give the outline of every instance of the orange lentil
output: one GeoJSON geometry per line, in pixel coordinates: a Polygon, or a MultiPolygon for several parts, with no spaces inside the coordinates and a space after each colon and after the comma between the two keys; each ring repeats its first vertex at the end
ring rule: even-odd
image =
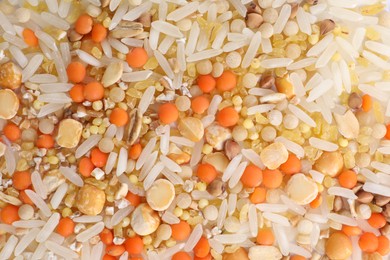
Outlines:
{"type": "Polygon", "coordinates": [[[172,234],[172,238],[178,241],[180,241],[184,240],[188,238],[191,232],[191,228],[189,224],[186,221],[180,220],[180,222],[176,224],[172,224],[171,226],[172,234]]]}
{"type": "Polygon", "coordinates": [[[125,198],[125,199],[129,201],[132,206],[137,207],[141,202],[141,197],[129,191],[128,192],[125,198]]]}
{"type": "Polygon", "coordinates": [[[371,226],[378,229],[384,227],[386,224],[386,218],[380,213],[372,213],[370,217],[367,221],[371,226]]]}
{"type": "Polygon", "coordinates": [[[357,175],[354,171],[350,170],[345,170],[347,171],[343,171],[338,177],[338,179],[340,186],[350,189],[356,186],[357,182],[357,175]]]}
{"type": "Polygon", "coordinates": [[[98,82],[94,81],[95,82],[91,82],[86,85],[85,85],[83,93],[86,100],[90,101],[91,102],[99,100],[103,98],[104,96],[104,88],[102,84],[98,82]]]}
{"type": "Polygon", "coordinates": [[[386,126],[386,131],[385,138],[389,140],[390,140],[390,124],[389,124],[387,125],[386,126]]]}
{"type": "Polygon", "coordinates": [[[280,169],[283,173],[291,175],[297,173],[299,173],[301,170],[301,162],[299,158],[294,154],[289,154],[287,161],[280,166],[280,169]]]}
{"type": "Polygon", "coordinates": [[[128,259],[130,260],[144,260],[140,257],[132,257],[130,258],[128,259]]]}
{"type": "Polygon", "coordinates": [[[219,124],[224,127],[230,127],[236,125],[239,119],[239,115],[237,111],[232,107],[226,107],[222,109],[217,113],[216,119],[219,124]]]}
{"type": "Polygon", "coordinates": [[[65,217],[60,220],[58,225],[57,226],[56,230],[61,236],[66,237],[67,237],[73,234],[74,232],[75,224],[73,220],[68,217],[65,217]]]}
{"type": "Polygon", "coordinates": [[[267,192],[266,188],[262,187],[256,187],[253,192],[250,196],[249,198],[250,200],[253,204],[257,204],[265,202],[266,198],[266,194],[267,192]]]}
{"type": "Polygon", "coordinates": [[[215,78],[210,75],[199,75],[197,79],[197,83],[200,89],[205,93],[209,93],[213,90],[214,90],[216,86],[216,82],[215,78]]]}
{"type": "Polygon", "coordinates": [[[134,68],[139,68],[143,67],[146,63],[148,59],[148,57],[147,53],[145,49],[141,47],[136,47],[129,51],[129,52],[126,56],[126,60],[129,66],[133,67],[134,68]]]}
{"type": "Polygon", "coordinates": [[[323,201],[321,194],[319,193],[313,201],[311,201],[309,205],[310,205],[310,207],[314,209],[319,207],[322,203],[322,199],[323,201]]]}
{"type": "Polygon", "coordinates": [[[139,157],[142,151],[142,147],[140,143],[137,143],[129,147],[129,153],[128,151],[129,157],[130,159],[137,160],[139,157]]]}
{"type": "Polygon", "coordinates": [[[198,114],[203,114],[208,108],[210,104],[210,103],[209,99],[205,96],[198,96],[194,98],[193,98],[191,103],[191,107],[194,112],[198,114]]]}
{"type": "Polygon", "coordinates": [[[32,183],[31,178],[31,173],[27,171],[18,171],[13,174],[12,179],[13,183],[13,187],[18,190],[24,190],[28,188],[32,183]]]}
{"type": "Polygon", "coordinates": [[[263,176],[262,185],[270,189],[278,188],[282,183],[283,179],[283,175],[278,169],[272,170],[268,169],[263,170],[263,176]]]}
{"type": "Polygon", "coordinates": [[[75,28],[76,32],[83,35],[91,32],[93,26],[93,22],[92,18],[88,15],[87,14],[83,14],[79,16],[75,24],[75,28]]]}
{"type": "Polygon", "coordinates": [[[367,253],[371,253],[375,252],[378,248],[379,244],[378,237],[373,234],[374,233],[368,232],[364,232],[360,237],[358,241],[359,246],[363,252],[367,253]]]}
{"type": "Polygon", "coordinates": [[[14,222],[20,220],[18,213],[19,207],[18,207],[14,205],[8,204],[1,210],[0,214],[1,220],[3,223],[11,225],[14,222]]]}
{"type": "Polygon", "coordinates": [[[92,29],[91,36],[92,40],[97,43],[99,43],[103,41],[107,36],[107,29],[101,24],[97,23],[95,24],[94,24],[92,29]]]}
{"type": "Polygon", "coordinates": [[[257,244],[262,245],[266,245],[268,246],[273,245],[273,244],[275,240],[274,235],[271,229],[267,228],[266,228],[258,230],[258,234],[256,240],[257,244]]]}
{"type": "Polygon", "coordinates": [[[12,123],[8,123],[4,126],[3,130],[3,134],[11,141],[14,142],[20,139],[21,135],[21,131],[20,128],[16,125],[12,123]]]}
{"type": "Polygon", "coordinates": [[[202,181],[208,184],[209,183],[211,183],[217,176],[217,172],[214,166],[210,164],[206,163],[205,163],[198,165],[197,174],[198,178],[202,181]]]}
{"type": "Polygon", "coordinates": [[[348,236],[357,236],[361,234],[362,232],[362,231],[359,227],[344,225],[342,227],[342,231],[348,236]]]}
{"type": "Polygon", "coordinates": [[[91,152],[90,158],[92,163],[97,167],[101,167],[105,166],[108,158],[108,154],[106,153],[101,152],[99,148],[94,148],[91,152]]]}
{"type": "Polygon", "coordinates": [[[385,236],[382,235],[378,237],[378,248],[376,252],[383,256],[388,255],[390,252],[390,244],[389,239],[385,236]]]}
{"type": "Polygon", "coordinates": [[[112,231],[106,228],[104,228],[102,232],[99,235],[100,238],[102,242],[106,245],[111,245],[113,242],[113,237],[114,239],[112,231]]]}
{"type": "Polygon", "coordinates": [[[114,124],[119,127],[126,125],[129,119],[128,113],[124,109],[120,108],[114,108],[111,113],[109,119],[112,124],[114,124]]]}
{"type": "Polygon", "coordinates": [[[90,177],[92,172],[93,171],[95,167],[91,160],[87,157],[83,157],[79,162],[78,169],[81,175],[85,177],[90,177]]]}
{"type": "Polygon", "coordinates": [[[108,255],[115,256],[119,256],[123,254],[126,250],[125,251],[125,246],[123,245],[117,245],[111,244],[113,245],[108,245],[106,248],[106,252],[108,255]]]}
{"type": "Polygon", "coordinates": [[[169,124],[174,122],[178,120],[179,114],[178,110],[175,104],[167,103],[165,103],[159,107],[158,114],[160,121],[164,124],[169,124]]]}
{"type": "Polygon", "coordinates": [[[106,254],[104,255],[102,260],[116,260],[117,258],[113,256],[106,254]]]}
{"type": "Polygon", "coordinates": [[[220,91],[229,91],[236,87],[237,81],[237,77],[234,73],[234,72],[227,70],[222,73],[221,76],[216,79],[216,88],[220,91]]]}
{"type": "Polygon", "coordinates": [[[370,96],[366,94],[362,96],[362,110],[365,112],[369,112],[371,110],[373,101],[372,100],[371,96],[370,96]]]}
{"type": "Polygon", "coordinates": [[[27,195],[24,190],[22,190],[19,192],[19,196],[18,196],[21,201],[25,204],[27,204],[33,206],[34,206],[34,204],[31,200],[27,195]]]}
{"type": "Polygon", "coordinates": [[[72,82],[76,83],[80,83],[85,78],[86,74],[86,70],[85,66],[81,63],[76,61],[72,62],[67,66],[66,72],[67,70],[68,79],[72,82]]]}
{"type": "Polygon", "coordinates": [[[176,253],[172,256],[171,260],[192,260],[191,256],[186,252],[182,251],[176,253]]]}
{"type": "Polygon", "coordinates": [[[80,103],[84,101],[85,100],[84,95],[84,85],[78,84],[77,84],[73,86],[69,92],[69,94],[73,102],[80,103]]]}
{"type": "Polygon", "coordinates": [[[25,28],[22,33],[23,39],[26,44],[31,47],[37,47],[39,45],[39,41],[35,34],[31,29],[27,28],[25,28]]]}
{"type": "Polygon", "coordinates": [[[198,257],[205,257],[209,254],[210,250],[210,246],[207,238],[205,237],[201,237],[197,244],[195,246],[193,250],[194,250],[194,254],[198,257]]]}
{"type": "Polygon", "coordinates": [[[55,141],[54,143],[54,139],[51,135],[47,134],[44,134],[39,136],[36,142],[36,146],[39,148],[44,148],[49,149],[54,147],[55,141]]]}
{"type": "Polygon", "coordinates": [[[306,260],[306,258],[300,255],[293,255],[295,256],[291,256],[290,259],[291,260],[306,260]]]}
{"type": "Polygon", "coordinates": [[[136,235],[137,236],[127,238],[124,243],[125,248],[127,252],[131,255],[138,255],[142,253],[144,246],[144,245],[143,241],[141,237],[136,235]]]}
{"type": "Polygon", "coordinates": [[[197,257],[195,254],[194,259],[195,260],[212,260],[213,259],[211,254],[209,253],[207,256],[203,257],[197,257]]]}
{"type": "Polygon", "coordinates": [[[243,174],[242,173],[241,179],[240,179],[244,186],[249,188],[253,188],[258,186],[261,184],[263,177],[262,170],[258,167],[254,165],[251,164],[246,167],[243,174]]]}

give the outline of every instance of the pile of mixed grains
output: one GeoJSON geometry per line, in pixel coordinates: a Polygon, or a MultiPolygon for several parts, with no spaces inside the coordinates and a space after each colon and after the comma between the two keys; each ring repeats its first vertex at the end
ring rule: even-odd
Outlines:
{"type": "Polygon", "coordinates": [[[384,1],[370,0],[29,0],[0,0],[0,259],[132,259],[167,260],[328,259],[388,259],[390,247],[390,17],[384,1]]]}

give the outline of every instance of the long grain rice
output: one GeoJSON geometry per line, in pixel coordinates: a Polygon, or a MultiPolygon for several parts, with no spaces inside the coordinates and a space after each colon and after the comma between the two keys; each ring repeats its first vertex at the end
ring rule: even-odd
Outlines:
{"type": "Polygon", "coordinates": [[[202,224],[197,224],[193,229],[189,237],[184,246],[184,251],[188,252],[192,250],[198,242],[200,238],[201,238],[203,233],[203,229],[202,224]]]}
{"type": "Polygon", "coordinates": [[[237,201],[237,194],[229,194],[228,201],[228,215],[230,216],[235,212],[237,201]]]}
{"type": "MultiPolygon", "coordinates": [[[[77,253],[70,249],[60,245],[52,241],[48,241],[44,242],[45,245],[48,250],[51,251],[57,255],[61,256],[65,258],[69,258],[74,259],[79,258],[79,256],[77,253]]],[[[94,259],[93,257],[92,259],[94,259]]]]}
{"type": "Polygon", "coordinates": [[[33,228],[26,234],[22,237],[17,245],[14,250],[14,255],[17,256],[24,252],[24,250],[28,247],[38,234],[39,230],[38,228],[33,228]]]}
{"type": "Polygon", "coordinates": [[[149,70],[140,70],[142,71],[138,71],[127,73],[123,73],[121,80],[125,82],[135,82],[142,81],[147,79],[151,76],[153,72],[149,70]]]}
{"type": "Polygon", "coordinates": [[[79,158],[85,154],[96,145],[98,144],[102,137],[101,135],[92,135],[80,145],[78,147],[76,150],[75,155],[76,158],[79,158]]]}
{"type": "Polygon", "coordinates": [[[157,162],[150,171],[144,180],[143,185],[144,189],[146,190],[150,188],[151,187],[153,183],[161,172],[164,167],[164,164],[161,162],[157,162]]]}
{"type": "Polygon", "coordinates": [[[219,49],[218,50],[212,49],[209,49],[195,53],[192,54],[187,57],[186,61],[189,62],[194,62],[198,61],[212,58],[221,54],[223,51],[219,49]]]}
{"type": "Polygon", "coordinates": [[[338,145],[328,141],[314,137],[310,137],[312,138],[309,138],[309,142],[311,146],[321,150],[330,152],[335,151],[338,149],[338,145]]]}
{"type": "MultiPolygon", "coordinates": [[[[59,29],[64,30],[68,30],[70,27],[69,23],[57,16],[51,13],[47,12],[42,12],[41,15],[42,19],[53,26],[58,28],[59,29]]],[[[51,2],[55,2],[57,1],[48,0],[51,2]]]]}
{"type": "Polygon", "coordinates": [[[223,173],[222,177],[222,181],[226,182],[227,181],[229,180],[236,171],[242,159],[242,154],[238,154],[231,160],[223,173]]]}
{"type": "Polygon", "coordinates": [[[257,51],[260,46],[262,40],[260,32],[256,32],[251,40],[251,41],[247,50],[242,61],[241,67],[244,68],[245,68],[249,67],[253,59],[254,58],[255,58],[257,51]]]}
{"type": "Polygon", "coordinates": [[[39,118],[46,116],[59,110],[63,108],[64,106],[64,104],[50,103],[48,104],[43,106],[38,113],[37,116],[39,118]]]}
{"type": "Polygon", "coordinates": [[[202,157],[202,151],[204,143],[204,139],[202,138],[201,140],[195,143],[191,157],[190,162],[190,166],[193,167],[198,164],[202,157]]]}
{"type": "Polygon", "coordinates": [[[258,229],[258,220],[256,207],[254,205],[250,205],[249,208],[248,212],[248,216],[250,232],[252,237],[257,237],[258,229]]]}
{"type": "Polygon", "coordinates": [[[261,66],[268,69],[276,68],[281,67],[288,67],[291,63],[292,65],[293,60],[289,58],[274,58],[272,59],[266,59],[262,61],[261,62],[261,66]]]}
{"type": "Polygon", "coordinates": [[[95,57],[84,51],[79,49],[80,50],[76,50],[75,52],[81,60],[88,64],[92,66],[98,67],[102,67],[102,63],[97,59],[95,57]]]}
{"type": "Polygon", "coordinates": [[[281,215],[269,212],[264,212],[263,215],[263,217],[274,223],[278,224],[282,226],[288,227],[292,225],[290,223],[288,219],[288,218],[285,217],[281,215]]]}
{"type": "Polygon", "coordinates": [[[239,0],[229,0],[229,1],[234,7],[237,11],[242,17],[246,17],[247,10],[243,3],[239,0]]]}
{"type": "Polygon", "coordinates": [[[128,5],[129,5],[128,1],[122,1],[118,8],[117,8],[115,13],[112,17],[110,25],[108,29],[111,31],[112,30],[117,26],[122,19],[123,17],[126,13],[128,9],[128,5]]]}
{"type": "Polygon", "coordinates": [[[63,183],[58,187],[51,198],[50,202],[51,206],[53,209],[57,209],[65,195],[68,189],[68,185],[67,183],[63,183]]]}
{"type": "Polygon", "coordinates": [[[217,220],[217,226],[220,230],[222,228],[226,218],[226,216],[228,209],[228,204],[226,199],[224,199],[221,204],[219,208],[217,220]]]}
{"type": "Polygon", "coordinates": [[[69,12],[71,6],[71,2],[70,2],[66,0],[61,0],[59,5],[58,12],[59,16],[62,18],[66,18],[69,12]]]}
{"type": "Polygon", "coordinates": [[[38,69],[41,64],[43,60],[43,55],[39,54],[35,54],[30,60],[26,67],[23,69],[22,74],[22,82],[26,82],[31,76],[33,76],[38,69]]]}
{"type": "Polygon", "coordinates": [[[214,236],[214,240],[223,244],[238,244],[244,242],[247,238],[248,237],[244,234],[221,234],[223,235],[218,235],[214,236]]]}
{"type": "Polygon", "coordinates": [[[45,225],[45,221],[41,220],[20,220],[18,221],[14,221],[12,224],[13,227],[20,228],[27,228],[25,229],[32,228],[36,228],[41,227],[45,225]]]}
{"type": "Polygon", "coordinates": [[[127,216],[134,210],[134,207],[130,205],[126,207],[118,210],[112,217],[111,220],[111,225],[114,226],[118,224],[127,216]]]}
{"type": "Polygon", "coordinates": [[[282,8],[276,21],[274,25],[274,34],[278,34],[282,32],[290,16],[291,12],[291,7],[289,4],[285,4],[282,8]]]}
{"type": "Polygon", "coordinates": [[[64,177],[75,185],[79,187],[82,187],[84,184],[83,180],[80,176],[80,175],[75,172],[72,168],[68,167],[60,167],[59,170],[64,177]]]}
{"type": "Polygon", "coordinates": [[[234,174],[229,180],[229,187],[232,188],[236,186],[241,178],[241,177],[243,174],[248,163],[246,162],[241,162],[236,169],[236,170],[234,174]]]}
{"type": "Polygon", "coordinates": [[[54,213],[53,213],[39,232],[35,238],[37,242],[44,242],[51,234],[54,230],[58,224],[60,220],[60,214],[56,212],[54,213]]]}
{"type": "Polygon", "coordinates": [[[13,26],[2,11],[0,11],[0,25],[4,31],[10,34],[11,35],[16,35],[15,30],[13,26]]]}
{"type": "Polygon", "coordinates": [[[99,222],[94,225],[80,233],[76,236],[76,240],[80,242],[85,242],[87,241],[94,236],[98,235],[104,228],[104,224],[103,222],[99,222]]]}
{"type": "Polygon", "coordinates": [[[46,217],[50,217],[52,213],[51,211],[45,202],[40,196],[33,191],[29,189],[26,189],[25,192],[26,194],[31,200],[42,212],[46,217]]]}
{"type": "Polygon", "coordinates": [[[29,80],[29,82],[42,84],[55,83],[58,81],[57,77],[51,74],[34,74],[29,80]]]}
{"type": "Polygon", "coordinates": [[[18,238],[16,236],[12,235],[7,239],[7,240],[4,245],[0,253],[0,259],[9,259],[11,256],[18,242],[18,238]]]}
{"type": "Polygon", "coordinates": [[[335,213],[330,213],[328,216],[328,218],[338,223],[340,223],[344,225],[355,226],[359,225],[358,224],[355,219],[347,216],[342,215],[335,213]]]}
{"type": "Polygon", "coordinates": [[[123,147],[122,147],[119,152],[118,160],[117,165],[116,172],[116,176],[121,176],[119,175],[123,174],[127,167],[128,151],[123,147]]]}

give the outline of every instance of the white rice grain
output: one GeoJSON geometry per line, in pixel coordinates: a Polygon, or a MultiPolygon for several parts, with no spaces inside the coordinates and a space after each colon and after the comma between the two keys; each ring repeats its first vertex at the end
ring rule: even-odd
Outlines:
{"type": "Polygon", "coordinates": [[[282,32],[291,14],[291,5],[287,4],[285,4],[280,11],[279,15],[274,25],[274,34],[278,34],[282,32]]]}
{"type": "MultiPolygon", "coordinates": [[[[45,93],[52,93],[67,92],[74,86],[73,84],[61,83],[44,83],[46,84],[41,84],[39,87],[40,90],[45,93]]],[[[55,102],[51,101],[49,102],[53,103],[55,102]]]]}
{"type": "Polygon", "coordinates": [[[246,68],[249,67],[252,61],[255,57],[258,49],[260,46],[262,40],[261,35],[261,34],[259,31],[255,33],[251,40],[248,48],[246,52],[242,61],[241,66],[242,68],[246,68]]]}
{"type": "Polygon", "coordinates": [[[229,0],[229,1],[234,7],[237,11],[242,17],[246,17],[247,10],[244,4],[239,0],[229,0]]]}
{"type": "Polygon", "coordinates": [[[28,64],[28,60],[26,56],[24,54],[18,47],[11,45],[9,48],[10,53],[11,55],[16,61],[19,65],[19,66],[23,68],[28,64]]]}
{"type": "Polygon", "coordinates": [[[288,65],[292,64],[293,60],[289,58],[274,58],[272,59],[266,59],[262,61],[261,62],[261,66],[268,69],[274,68],[285,67],[290,66],[288,65]]]}
{"type": "Polygon", "coordinates": [[[23,253],[26,248],[28,247],[38,234],[39,230],[38,228],[33,228],[21,238],[19,242],[15,248],[14,253],[15,256],[18,256],[23,253]]]}
{"type": "Polygon", "coordinates": [[[201,139],[201,140],[195,143],[192,154],[191,153],[190,166],[193,167],[198,164],[202,157],[202,151],[204,143],[204,138],[201,139]]]}
{"type": "Polygon", "coordinates": [[[214,240],[223,244],[238,244],[244,242],[247,238],[248,237],[244,234],[221,234],[223,235],[218,235],[214,236],[214,240]]]}
{"type": "Polygon", "coordinates": [[[94,225],[80,233],[76,236],[76,240],[79,242],[85,242],[89,240],[91,238],[99,234],[103,230],[105,225],[104,224],[103,222],[99,222],[94,225]]]}
{"type": "Polygon", "coordinates": [[[123,73],[121,80],[125,82],[136,82],[145,80],[149,78],[153,73],[152,71],[148,70],[143,70],[139,71],[131,72],[127,73],[123,73]]]}
{"type": "Polygon", "coordinates": [[[330,152],[335,151],[338,149],[338,145],[334,143],[321,139],[315,137],[311,137],[310,139],[309,137],[309,142],[311,146],[321,150],[330,152]]]}
{"type": "Polygon", "coordinates": [[[281,195],[280,199],[289,209],[290,210],[300,215],[304,215],[306,212],[305,208],[302,206],[296,203],[286,196],[285,195],[281,195]]]}
{"type": "Polygon", "coordinates": [[[363,18],[364,17],[360,14],[351,10],[346,9],[338,7],[330,7],[329,9],[329,13],[335,17],[340,19],[343,20],[354,22],[357,22],[362,20],[363,18]]]}
{"type": "Polygon", "coordinates": [[[51,74],[34,74],[29,80],[29,82],[43,84],[52,83],[56,83],[58,80],[56,76],[51,74]]]}
{"type": "Polygon", "coordinates": [[[315,121],[303,111],[303,110],[292,104],[289,104],[288,107],[289,110],[297,117],[302,121],[312,127],[315,127],[316,125],[315,121]]]}
{"type": "Polygon", "coordinates": [[[322,39],[318,42],[312,47],[310,48],[306,54],[307,57],[319,56],[333,40],[334,37],[333,34],[328,34],[322,39]]]}
{"type": "Polygon", "coordinates": [[[130,205],[126,207],[118,210],[112,217],[111,220],[111,224],[112,226],[116,226],[118,224],[134,210],[134,207],[130,205]]]}
{"type": "Polygon", "coordinates": [[[250,232],[252,236],[252,237],[256,237],[258,232],[258,223],[257,212],[256,208],[253,204],[249,206],[248,214],[248,218],[249,222],[250,232]]]}
{"type": "MultiPolygon", "coordinates": [[[[70,249],[66,247],[60,245],[52,241],[46,241],[44,244],[49,251],[51,251],[57,255],[62,257],[67,258],[75,259],[79,258],[79,255],[77,253],[70,249]]],[[[90,258],[93,259],[99,259],[97,258],[90,258]]]]}
{"type": "Polygon", "coordinates": [[[64,177],[75,185],[79,187],[82,187],[84,184],[83,180],[78,173],[71,168],[69,167],[60,167],[59,170],[64,177]]]}
{"type": "Polygon", "coordinates": [[[175,38],[182,38],[183,36],[184,35],[180,32],[179,28],[167,22],[163,21],[155,21],[151,23],[151,27],[156,30],[160,32],[175,38]]]}
{"type": "Polygon", "coordinates": [[[328,218],[331,220],[335,221],[335,222],[343,224],[343,225],[356,226],[358,225],[355,219],[347,216],[342,215],[335,213],[329,213],[328,218]]]}
{"type": "Polygon", "coordinates": [[[244,162],[240,163],[236,170],[236,171],[233,176],[229,179],[229,187],[232,188],[236,186],[241,178],[241,177],[243,174],[248,163],[247,162],[244,162]]]}
{"type": "Polygon", "coordinates": [[[133,21],[139,18],[142,14],[147,12],[151,9],[152,5],[152,2],[148,1],[145,1],[145,2],[141,4],[136,7],[129,10],[122,18],[124,20],[133,21]]]}
{"type": "Polygon", "coordinates": [[[142,151],[136,163],[136,170],[138,170],[143,166],[146,161],[147,157],[151,154],[156,144],[156,138],[154,137],[153,139],[152,137],[142,151]]]}
{"type": "Polygon", "coordinates": [[[58,187],[51,198],[50,202],[51,206],[53,209],[57,209],[60,204],[65,196],[67,192],[68,188],[68,184],[67,183],[63,183],[58,187]]]}
{"type": "Polygon", "coordinates": [[[153,166],[153,167],[148,174],[144,180],[143,185],[143,186],[145,190],[149,189],[152,185],[153,183],[161,172],[164,167],[164,164],[160,162],[157,162],[157,164],[153,166]]]}
{"type": "Polygon", "coordinates": [[[26,194],[31,200],[42,212],[46,217],[50,217],[52,213],[50,209],[47,205],[45,201],[37,194],[33,191],[29,189],[26,189],[25,192],[26,194]]]}
{"type": "Polygon", "coordinates": [[[81,145],[80,144],[76,150],[75,155],[76,158],[80,158],[81,157],[91,150],[94,146],[98,144],[102,137],[101,135],[92,135],[86,139],[81,145]]]}
{"type": "Polygon", "coordinates": [[[61,0],[59,5],[58,12],[59,16],[62,18],[66,18],[69,12],[71,6],[71,2],[67,0],[61,0]]]}
{"type": "Polygon", "coordinates": [[[123,147],[122,147],[119,152],[118,160],[117,165],[116,172],[116,176],[121,176],[119,175],[123,174],[127,167],[128,151],[123,147]]]}
{"type": "Polygon", "coordinates": [[[329,62],[337,50],[337,45],[334,41],[327,46],[327,47],[322,53],[319,57],[315,64],[315,67],[318,68],[322,68],[326,66],[329,62]]]}
{"type": "MultiPolygon", "coordinates": [[[[69,23],[65,20],[57,16],[52,13],[47,12],[43,12],[39,15],[41,15],[41,17],[44,21],[61,30],[68,30],[70,27],[69,23]]],[[[51,1],[56,2],[56,0],[49,0],[51,3],[51,1]]]]}
{"type": "Polygon", "coordinates": [[[129,4],[128,1],[122,1],[118,8],[117,8],[115,13],[112,17],[110,25],[108,29],[111,31],[112,30],[117,26],[122,19],[123,17],[126,13],[128,9],[129,4]]]}
{"type": "Polygon", "coordinates": [[[222,181],[226,182],[227,181],[229,180],[236,171],[242,159],[242,154],[238,154],[231,160],[223,173],[222,177],[222,181]]]}
{"type": "Polygon", "coordinates": [[[195,1],[196,2],[191,2],[181,7],[176,9],[167,15],[166,19],[169,20],[176,22],[181,20],[186,17],[197,11],[199,4],[199,2],[195,1]]]}
{"type": "Polygon", "coordinates": [[[352,190],[340,187],[330,187],[327,192],[328,192],[329,195],[341,196],[342,197],[350,199],[357,199],[357,197],[352,190]]]}
{"type": "Polygon", "coordinates": [[[50,103],[46,105],[45,105],[42,107],[41,108],[37,115],[38,118],[41,118],[45,116],[55,112],[63,108],[64,106],[64,104],[50,103]]]}
{"type": "Polygon", "coordinates": [[[102,63],[97,59],[93,56],[86,52],[82,50],[79,49],[75,51],[75,52],[81,60],[90,65],[97,67],[102,67],[102,63]]]}
{"type": "Polygon", "coordinates": [[[43,55],[39,54],[35,54],[30,60],[26,67],[23,69],[22,74],[22,82],[26,82],[31,76],[33,76],[40,66],[43,60],[43,55]]]}
{"type": "Polygon", "coordinates": [[[189,62],[194,62],[198,61],[212,58],[221,54],[223,51],[219,49],[218,50],[212,49],[209,49],[195,53],[192,54],[187,57],[186,61],[189,62]]]}
{"type": "Polygon", "coordinates": [[[36,237],[36,241],[40,243],[46,241],[47,239],[51,234],[54,230],[58,224],[60,220],[60,214],[57,212],[56,212],[51,215],[51,216],[46,222],[45,224],[39,232],[36,237]]]}
{"type": "Polygon", "coordinates": [[[11,35],[15,35],[16,34],[15,30],[13,26],[2,11],[0,11],[0,25],[4,31],[11,35]]]}
{"type": "Polygon", "coordinates": [[[31,175],[31,179],[32,185],[35,191],[42,199],[46,199],[47,197],[47,189],[43,182],[40,174],[38,171],[34,171],[31,175]]]}
{"type": "Polygon", "coordinates": [[[288,218],[285,217],[281,215],[269,212],[264,212],[263,215],[263,217],[274,223],[278,224],[282,226],[288,227],[292,225],[290,223],[288,219],[288,218]]]}
{"type": "Polygon", "coordinates": [[[10,259],[11,256],[18,242],[18,238],[16,236],[12,235],[6,240],[6,241],[3,248],[2,249],[0,253],[0,259],[10,259]]]}
{"type": "Polygon", "coordinates": [[[198,242],[200,238],[201,238],[203,233],[203,229],[202,224],[197,224],[193,229],[189,237],[184,246],[184,251],[188,252],[192,250],[198,242]]]}
{"type": "Polygon", "coordinates": [[[310,21],[307,14],[302,7],[299,7],[296,16],[297,22],[301,32],[308,34],[306,35],[311,35],[312,33],[310,21]]]}
{"type": "Polygon", "coordinates": [[[14,221],[12,224],[13,227],[20,228],[30,229],[31,228],[36,228],[44,226],[46,222],[42,220],[37,220],[31,219],[29,220],[24,220],[14,221]]]}

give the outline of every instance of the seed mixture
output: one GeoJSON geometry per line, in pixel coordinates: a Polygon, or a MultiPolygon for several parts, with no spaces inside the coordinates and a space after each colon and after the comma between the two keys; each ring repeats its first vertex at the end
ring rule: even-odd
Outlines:
{"type": "Polygon", "coordinates": [[[172,260],[323,259],[388,259],[390,250],[390,18],[385,1],[371,0],[150,0],[1,0],[0,6],[0,259],[127,259],[172,260]]]}

